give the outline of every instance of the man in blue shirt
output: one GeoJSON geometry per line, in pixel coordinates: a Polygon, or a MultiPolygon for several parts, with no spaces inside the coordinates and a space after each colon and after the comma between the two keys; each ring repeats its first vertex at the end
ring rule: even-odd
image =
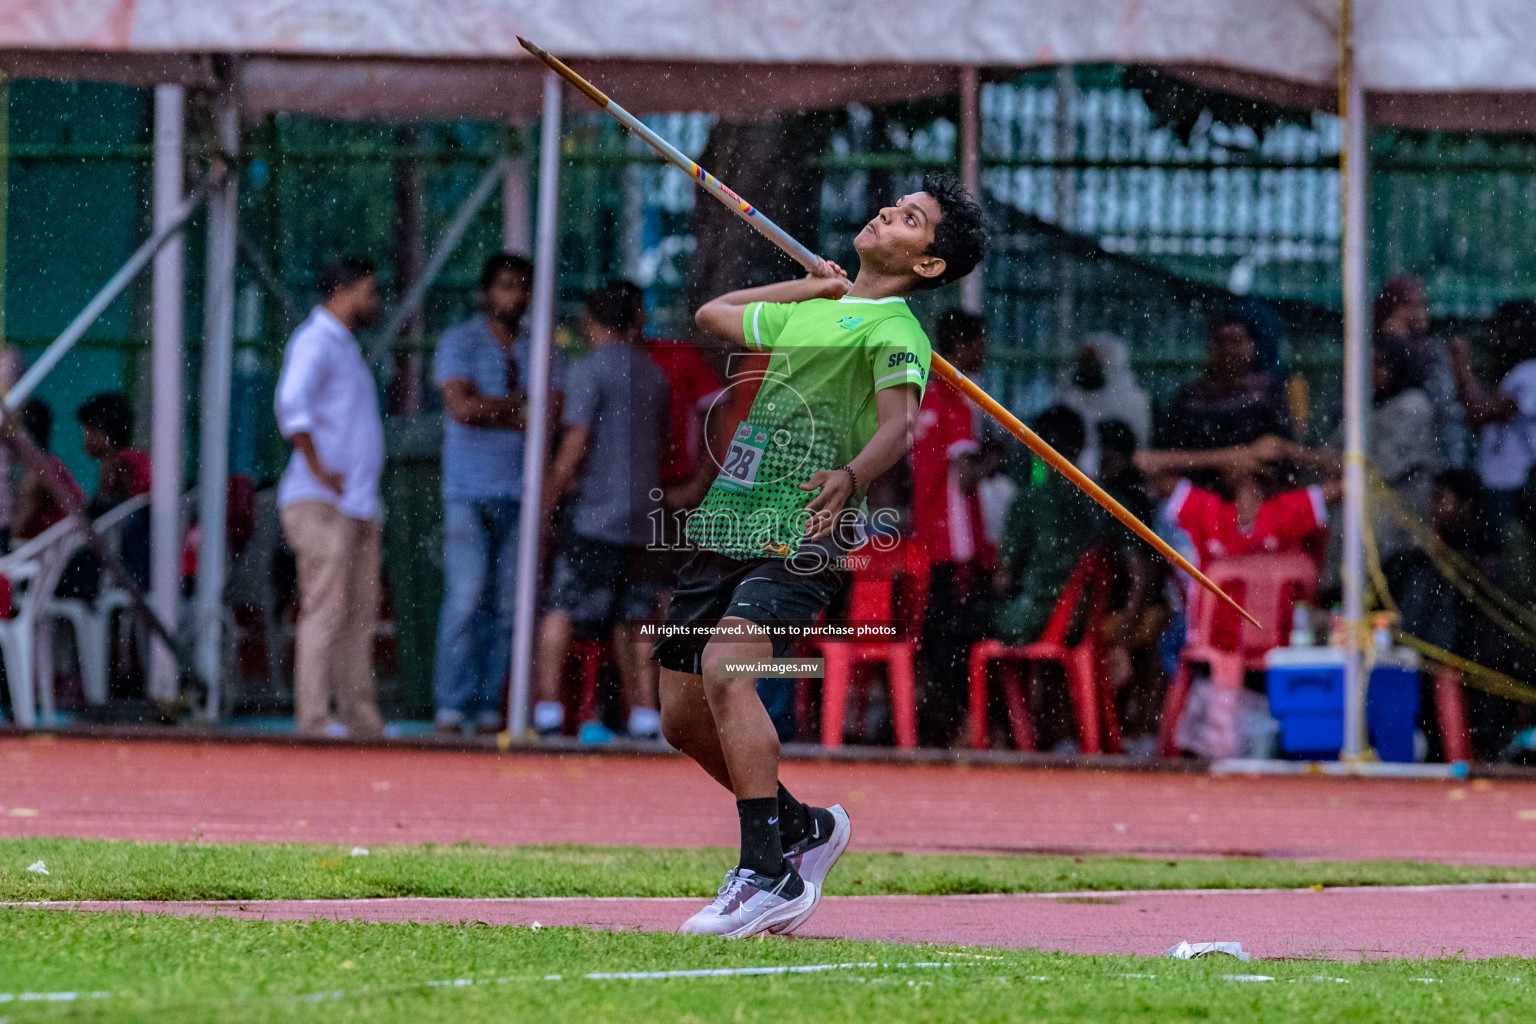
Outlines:
{"type": "MultiPolygon", "coordinates": [[[[434,382],[442,391],[446,415],[443,450],[444,548],[444,595],[436,653],[435,694],[437,727],[440,734],[457,735],[469,724],[481,732],[495,732],[501,727],[502,690],[510,664],[525,435],[526,390],[530,380],[530,342],[522,327],[531,297],[532,265],[523,257],[499,252],[486,259],[479,278],[480,315],[444,333],[436,355],[434,382]]],[[[563,397],[563,367],[557,355],[551,355],[549,416],[558,423],[563,397]]]]}

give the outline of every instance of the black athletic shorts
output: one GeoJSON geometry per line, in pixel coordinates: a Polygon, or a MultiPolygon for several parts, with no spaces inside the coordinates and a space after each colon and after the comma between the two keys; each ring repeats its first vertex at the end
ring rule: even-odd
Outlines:
{"type": "MultiPolygon", "coordinates": [[[[690,674],[700,674],[709,629],[725,617],[737,617],[765,626],[814,624],[842,586],[846,573],[833,560],[843,553],[828,539],[803,544],[795,557],[738,560],[708,550],[695,551],[680,569],[665,623],[696,627],[686,635],[665,637],[656,644],[652,655],[663,667],[690,674]]],[[[776,632],[772,640],[774,657],[788,657],[795,638],[776,632]]]]}

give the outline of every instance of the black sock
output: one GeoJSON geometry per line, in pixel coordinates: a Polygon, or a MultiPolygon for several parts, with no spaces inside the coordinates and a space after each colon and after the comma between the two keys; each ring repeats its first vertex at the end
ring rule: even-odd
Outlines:
{"type": "Polygon", "coordinates": [[[777,797],[737,800],[741,832],[741,848],[739,866],[770,878],[776,878],[784,873],[785,865],[781,844],[779,826],[779,802],[777,797]]]}
{"type": "Polygon", "coordinates": [[[811,808],[797,800],[781,782],[778,787],[779,829],[783,848],[787,850],[810,834],[813,822],[811,808]]]}

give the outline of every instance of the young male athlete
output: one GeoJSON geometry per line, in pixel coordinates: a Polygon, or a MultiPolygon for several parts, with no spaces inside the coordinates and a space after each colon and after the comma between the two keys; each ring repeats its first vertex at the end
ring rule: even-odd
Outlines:
{"type": "Polygon", "coordinates": [[[826,260],[804,279],[732,292],[706,303],[695,315],[700,328],[771,356],[747,418],[737,429],[703,504],[689,519],[688,536],[699,549],[680,569],[664,636],[656,646],[664,736],[736,796],[741,836],[740,858],[713,902],[683,924],[681,932],[735,937],[794,931],[819,903],[825,877],[848,843],[851,829],[844,809],[810,807],[795,799],[778,780],[779,741],[755,686],[757,673],[732,675],[723,664],[787,655],[791,641],[782,626],[813,623],[841,584],[841,556],[864,543],[859,510],[869,483],[903,457],[910,448],[930,361],[930,345],[904,296],[962,278],[981,261],[987,240],[980,208],[952,178],[929,175],[917,191],[884,208],[853,239],[861,265],[854,281],[826,260]]]}

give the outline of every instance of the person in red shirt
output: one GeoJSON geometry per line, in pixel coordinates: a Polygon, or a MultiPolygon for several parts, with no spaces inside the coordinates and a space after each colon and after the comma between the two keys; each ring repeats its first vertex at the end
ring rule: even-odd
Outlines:
{"type": "Polygon", "coordinates": [[[1136,453],[1136,463],[1157,493],[1169,503],[1168,515],[1191,537],[1202,569],[1217,559],[1261,553],[1303,552],[1320,561],[1326,541],[1327,509],[1341,497],[1337,458],[1270,435],[1248,446],[1204,451],[1147,451],[1136,453]],[[1325,484],[1279,491],[1277,466],[1282,462],[1319,469],[1330,475],[1325,484]],[[1199,487],[1188,478],[1192,474],[1215,474],[1221,491],[1199,487]]]}
{"type": "MultiPolygon", "coordinates": [[[[945,748],[953,743],[966,713],[968,656],[971,645],[984,637],[989,620],[990,578],[997,555],[986,533],[978,485],[980,477],[980,446],[970,403],[943,378],[932,377],[920,407],[912,452],[912,503],[911,536],[926,554],[931,572],[922,644],[928,676],[918,711],[921,743],[945,748]]],[[[938,317],[935,334],[937,351],[965,374],[979,373],[985,363],[987,343],[985,320],[981,316],[953,308],[938,317]]]]}
{"type": "Polygon", "coordinates": [[[100,462],[97,492],[90,509],[92,516],[99,516],[119,504],[139,495],[148,493],[151,487],[151,466],[148,454],[132,447],[134,416],[130,403],[122,393],[106,392],[91,397],[76,410],[76,417],[82,428],[82,447],[88,457],[100,462]]]}
{"type": "MultiPolygon", "coordinates": [[[[135,414],[127,397],[117,391],[96,394],[77,408],[76,417],[82,428],[82,447],[88,457],[100,461],[96,493],[87,510],[92,517],[100,517],[122,503],[150,491],[152,478],[150,458],[146,453],[132,447],[135,414]]],[[[140,586],[148,587],[150,568],[150,515],[147,508],[135,511],[122,525],[118,538],[118,555],[129,574],[140,586]]]]}
{"type": "Polygon", "coordinates": [[[700,451],[703,414],[709,398],[719,392],[722,386],[720,378],[694,344],[685,341],[665,339],[647,339],[642,347],[666,375],[671,395],[669,427],[661,459],[660,482],[664,488],[684,483],[693,476],[700,451]]]}

